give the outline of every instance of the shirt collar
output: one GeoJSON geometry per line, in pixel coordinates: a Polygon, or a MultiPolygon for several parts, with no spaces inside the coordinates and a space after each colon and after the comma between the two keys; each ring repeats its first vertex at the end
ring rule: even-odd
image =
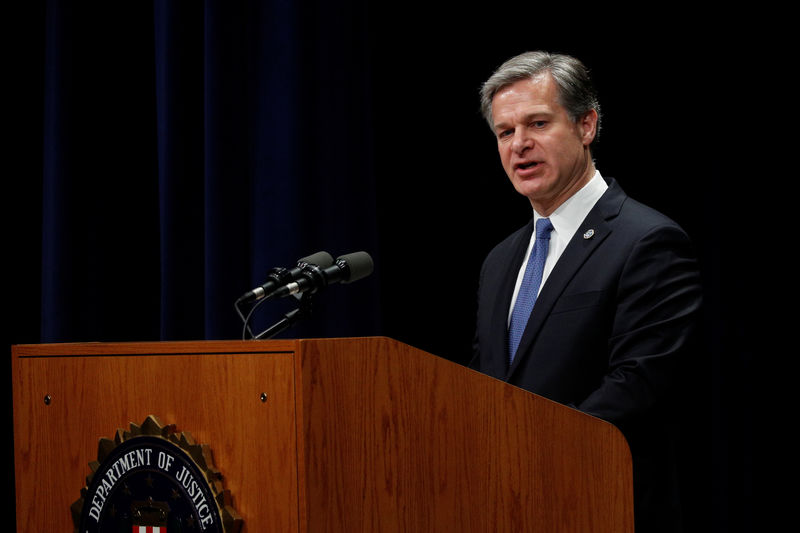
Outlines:
{"type": "MultiPolygon", "coordinates": [[[[597,169],[588,183],[564,202],[548,217],[553,225],[554,230],[560,238],[569,241],[595,204],[608,187],[608,186],[597,169]]],[[[534,223],[543,217],[534,210],[534,223]]]]}

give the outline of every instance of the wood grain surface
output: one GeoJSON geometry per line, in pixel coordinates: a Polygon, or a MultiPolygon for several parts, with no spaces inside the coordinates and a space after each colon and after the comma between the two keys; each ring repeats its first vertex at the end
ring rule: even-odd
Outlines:
{"type": "Polygon", "coordinates": [[[215,463],[233,497],[233,506],[244,519],[243,532],[519,532],[629,533],[633,531],[632,474],[628,447],[620,432],[609,424],[386,337],[360,339],[312,339],[296,341],[228,341],[13,346],[12,357],[18,531],[72,531],[69,506],[78,499],[92,460],[96,460],[98,440],[153,414],[211,447],[215,463]]]}
{"type": "Polygon", "coordinates": [[[301,475],[309,532],[424,532],[431,531],[521,532],[633,532],[632,472],[627,444],[619,431],[607,423],[437,357],[384,338],[353,342],[344,339],[335,341],[301,340],[301,378],[305,468],[301,475]]]}
{"type": "Polygon", "coordinates": [[[16,346],[13,351],[17,516],[18,532],[73,531],[70,505],[78,499],[92,460],[97,460],[98,439],[102,437],[112,438],[118,428],[127,429],[131,422],[140,424],[152,413],[165,424],[176,424],[179,431],[188,431],[198,442],[210,445],[215,464],[224,476],[223,485],[232,492],[234,509],[247,519],[243,531],[297,531],[297,496],[293,343],[202,343],[91,344],[16,346]],[[267,393],[267,402],[261,402],[261,393],[267,393]],[[47,394],[51,399],[49,406],[43,400],[47,394]]]}

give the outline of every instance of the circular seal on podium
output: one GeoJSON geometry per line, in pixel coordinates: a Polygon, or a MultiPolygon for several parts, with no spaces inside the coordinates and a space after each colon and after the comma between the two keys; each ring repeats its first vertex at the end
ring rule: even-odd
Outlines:
{"type": "Polygon", "coordinates": [[[233,508],[230,493],[222,488],[222,476],[214,466],[209,447],[204,444],[197,444],[188,432],[177,433],[174,425],[164,425],[152,414],[140,425],[130,424],[130,431],[118,430],[113,440],[102,438],[98,445],[98,459],[89,463],[91,471],[81,492],[81,497],[71,507],[76,533],[183,533],[187,532],[220,533],[239,533],[243,521],[233,508]]]}

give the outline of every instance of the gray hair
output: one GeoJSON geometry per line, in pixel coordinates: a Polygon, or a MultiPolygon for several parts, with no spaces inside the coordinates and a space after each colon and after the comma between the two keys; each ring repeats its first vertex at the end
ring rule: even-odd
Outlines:
{"type": "Polygon", "coordinates": [[[598,113],[597,130],[598,135],[600,128],[600,107],[595,90],[587,69],[583,63],[571,56],[540,51],[534,51],[521,54],[510,59],[501,65],[481,87],[481,112],[491,128],[495,129],[492,118],[492,101],[497,92],[507,86],[519,81],[532,78],[542,73],[549,72],[558,86],[558,101],[565,109],[570,119],[576,122],[588,112],[593,109],[598,113]]]}

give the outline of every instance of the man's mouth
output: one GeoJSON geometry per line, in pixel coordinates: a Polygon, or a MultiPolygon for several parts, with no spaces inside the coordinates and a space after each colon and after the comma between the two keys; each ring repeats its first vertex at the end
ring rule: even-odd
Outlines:
{"type": "Polygon", "coordinates": [[[539,165],[539,162],[535,161],[531,161],[529,162],[525,162],[516,164],[515,167],[516,170],[525,170],[533,168],[539,165]]]}

